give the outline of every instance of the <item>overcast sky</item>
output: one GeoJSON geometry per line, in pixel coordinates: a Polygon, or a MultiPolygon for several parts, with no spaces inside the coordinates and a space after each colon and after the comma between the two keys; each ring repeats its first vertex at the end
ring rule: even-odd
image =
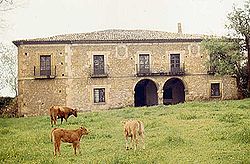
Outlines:
{"type": "Polygon", "coordinates": [[[18,0],[23,3],[16,9],[2,15],[6,21],[8,28],[2,29],[0,33],[0,41],[7,41],[9,42],[13,40],[31,38],[51,36],[60,34],[89,32],[107,29],[141,29],[158,30],[172,32],[177,32],[177,23],[182,22],[183,33],[198,34],[205,34],[222,35],[226,33],[225,26],[226,20],[226,16],[232,9],[233,3],[240,8],[245,0],[18,0]]]}

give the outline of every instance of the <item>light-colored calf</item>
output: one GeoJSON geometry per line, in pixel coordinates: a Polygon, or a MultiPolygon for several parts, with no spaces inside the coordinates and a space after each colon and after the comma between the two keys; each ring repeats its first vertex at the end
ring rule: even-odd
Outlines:
{"type": "Polygon", "coordinates": [[[131,149],[133,144],[134,146],[134,150],[136,150],[137,146],[139,143],[137,135],[139,135],[141,138],[143,146],[143,149],[145,149],[144,138],[144,126],[142,122],[138,120],[131,120],[123,122],[124,124],[124,134],[126,141],[126,147],[127,151],[129,149],[128,138],[131,137],[130,145],[131,145],[130,147],[131,149]]]}

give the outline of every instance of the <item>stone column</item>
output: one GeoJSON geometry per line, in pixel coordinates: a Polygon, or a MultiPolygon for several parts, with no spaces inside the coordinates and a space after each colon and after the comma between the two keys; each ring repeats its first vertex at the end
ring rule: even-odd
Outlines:
{"type": "Polygon", "coordinates": [[[159,87],[158,92],[157,90],[158,100],[158,105],[163,105],[163,88],[159,87]]]}

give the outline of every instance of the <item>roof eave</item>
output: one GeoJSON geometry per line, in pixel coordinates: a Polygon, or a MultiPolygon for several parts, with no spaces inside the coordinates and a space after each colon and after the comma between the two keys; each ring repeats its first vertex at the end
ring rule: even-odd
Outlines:
{"type": "Polygon", "coordinates": [[[135,40],[60,40],[48,41],[50,40],[44,41],[27,40],[23,40],[13,41],[13,43],[17,46],[22,45],[39,44],[95,44],[112,43],[168,43],[175,42],[173,43],[180,42],[200,42],[204,39],[200,38],[191,38],[185,39],[179,38],[181,39],[153,39],[135,40]]]}

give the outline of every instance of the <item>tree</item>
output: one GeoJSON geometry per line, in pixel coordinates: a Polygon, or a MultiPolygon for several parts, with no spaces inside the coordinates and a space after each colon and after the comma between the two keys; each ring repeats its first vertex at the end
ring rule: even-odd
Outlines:
{"type": "Polygon", "coordinates": [[[0,11],[5,11],[13,9],[12,7],[13,3],[13,0],[0,0],[0,4],[1,6],[0,11]]]}
{"type": "Polygon", "coordinates": [[[0,90],[4,89],[5,87],[9,87],[14,95],[15,96],[17,96],[18,92],[17,91],[17,55],[16,48],[15,49],[14,45],[8,46],[1,43],[0,44],[0,81],[1,85],[0,86],[0,90]]]}
{"type": "Polygon", "coordinates": [[[228,14],[228,17],[229,23],[226,27],[230,30],[232,31],[233,36],[241,39],[240,45],[241,45],[243,49],[247,52],[248,60],[247,64],[248,74],[248,89],[250,92],[250,0],[246,0],[248,1],[245,1],[244,8],[237,8],[234,6],[232,12],[228,14]]]}
{"type": "Polygon", "coordinates": [[[4,25],[5,19],[3,17],[4,13],[7,13],[5,12],[13,9],[13,1],[11,0],[0,0],[0,15],[1,13],[0,20],[0,28],[4,28],[5,27],[4,25]]]}
{"type": "Polygon", "coordinates": [[[11,11],[12,11],[17,8],[22,6],[27,2],[24,2],[28,0],[0,0],[0,28],[2,29],[6,28],[8,23],[6,22],[8,21],[7,16],[10,12],[11,11]]]}
{"type": "MultiPolygon", "coordinates": [[[[16,47],[12,46],[5,45],[2,43],[0,43],[0,90],[4,89],[5,87],[9,87],[14,95],[17,96],[17,54],[16,47]]],[[[14,9],[23,5],[24,4],[23,0],[0,0],[0,33],[4,31],[4,30],[7,26],[7,22],[6,24],[7,19],[5,18],[6,14],[13,10],[14,9]]]]}
{"type": "Polygon", "coordinates": [[[202,46],[207,52],[210,58],[207,62],[208,66],[209,66],[209,70],[212,70],[215,75],[232,75],[236,77],[237,86],[238,90],[238,94],[239,98],[242,98],[246,96],[247,77],[245,64],[244,62],[246,58],[244,55],[244,53],[241,48],[240,40],[238,39],[218,38],[209,38],[211,39],[207,39],[202,42],[202,46]]]}

